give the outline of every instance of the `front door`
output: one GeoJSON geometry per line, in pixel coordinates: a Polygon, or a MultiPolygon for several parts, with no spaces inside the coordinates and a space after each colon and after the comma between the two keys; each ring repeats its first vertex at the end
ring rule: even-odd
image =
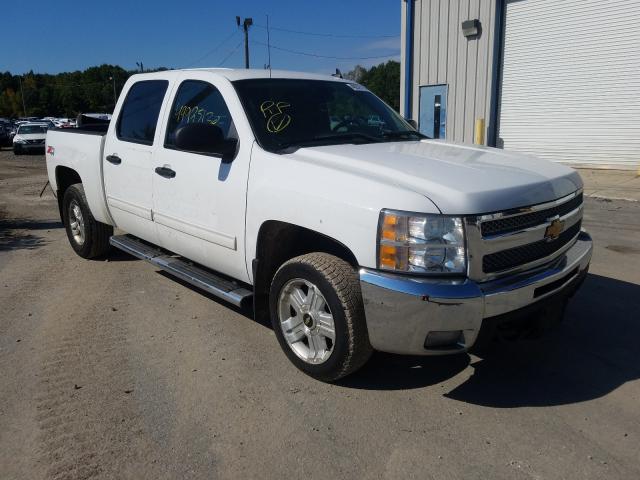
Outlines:
{"type": "MultiPolygon", "coordinates": [[[[226,138],[238,138],[237,125],[234,120],[243,116],[240,104],[234,89],[228,81],[214,80],[205,72],[189,72],[184,74],[175,92],[171,108],[167,110],[163,123],[162,141],[154,155],[153,195],[154,207],[154,218],[161,246],[206,266],[239,279],[248,280],[248,275],[244,255],[244,235],[247,182],[251,148],[251,142],[240,142],[235,158],[224,160],[218,156],[184,151],[175,145],[175,134],[177,129],[189,123],[206,123],[218,126],[226,138]]],[[[240,138],[251,138],[250,132],[240,138]]]]}
{"type": "Polygon", "coordinates": [[[118,118],[112,122],[105,144],[102,161],[106,195],[108,206],[117,227],[150,242],[157,243],[156,229],[152,220],[152,179],[153,165],[152,154],[157,124],[161,108],[168,86],[168,80],[145,80],[134,83],[128,91],[118,118]]]}
{"type": "Polygon", "coordinates": [[[447,85],[436,85],[434,86],[426,86],[420,87],[419,131],[431,138],[438,139],[442,139],[446,138],[446,120],[447,98],[447,85]]]}

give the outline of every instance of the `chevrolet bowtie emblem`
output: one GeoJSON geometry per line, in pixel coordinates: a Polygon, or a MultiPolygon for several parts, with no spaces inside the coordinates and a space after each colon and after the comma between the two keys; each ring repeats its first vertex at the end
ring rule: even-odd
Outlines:
{"type": "Polygon", "coordinates": [[[544,234],[545,239],[549,241],[556,240],[564,230],[564,222],[558,219],[554,219],[546,229],[544,234]]]}

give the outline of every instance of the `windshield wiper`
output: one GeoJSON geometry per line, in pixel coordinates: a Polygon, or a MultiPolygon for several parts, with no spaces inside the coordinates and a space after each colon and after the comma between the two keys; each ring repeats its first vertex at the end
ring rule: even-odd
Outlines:
{"type": "Polygon", "coordinates": [[[425,135],[417,131],[413,130],[402,130],[400,131],[389,131],[382,133],[382,137],[389,139],[393,139],[402,138],[409,136],[413,136],[420,139],[425,139],[430,138],[425,135]]]}
{"type": "Polygon", "coordinates": [[[354,141],[359,140],[365,142],[380,142],[384,140],[380,137],[374,136],[359,132],[351,132],[347,133],[344,133],[316,136],[309,139],[298,140],[282,144],[278,147],[280,151],[299,147],[310,146],[320,146],[327,143],[332,144],[335,140],[339,143],[342,141],[354,141]]]}
{"type": "Polygon", "coordinates": [[[349,132],[345,133],[340,133],[320,136],[314,137],[314,140],[322,141],[329,140],[342,140],[342,139],[346,140],[350,139],[354,140],[359,139],[375,142],[380,141],[380,137],[375,136],[360,132],[349,132]]]}

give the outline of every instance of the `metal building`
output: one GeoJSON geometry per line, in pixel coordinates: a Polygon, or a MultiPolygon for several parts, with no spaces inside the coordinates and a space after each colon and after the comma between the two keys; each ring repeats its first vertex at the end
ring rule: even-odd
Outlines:
{"type": "Polygon", "coordinates": [[[401,96],[402,114],[418,122],[420,130],[430,136],[461,142],[474,142],[537,155],[551,160],[595,167],[636,168],[640,165],[640,19],[640,0],[402,0],[402,79],[401,96]]]}

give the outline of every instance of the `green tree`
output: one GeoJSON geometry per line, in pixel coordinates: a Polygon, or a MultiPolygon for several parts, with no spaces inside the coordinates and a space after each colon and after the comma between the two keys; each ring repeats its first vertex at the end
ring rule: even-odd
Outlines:
{"type": "MultiPolygon", "coordinates": [[[[128,71],[118,66],[104,64],[81,71],[65,72],[53,75],[30,72],[21,76],[13,75],[9,72],[0,73],[0,117],[20,117],[24,115],[22,97],[23,92],[27,116],[46,116],[73,117],[82,112],[112,112],[114,107],[114,80],[117,94],[119,94],[125,82],[135,71],[128,71]]],[[[163,67],[158,70],[167,70],[163,67]]]]}
{"type": "Polygon", "coordinates": [[[346,78],[356,81],[365,86],[398,112],[400,105],[400,63],[392,60],[372,67],[368,70],[358,65],[350,72],[345,75],[346,78]]]}

